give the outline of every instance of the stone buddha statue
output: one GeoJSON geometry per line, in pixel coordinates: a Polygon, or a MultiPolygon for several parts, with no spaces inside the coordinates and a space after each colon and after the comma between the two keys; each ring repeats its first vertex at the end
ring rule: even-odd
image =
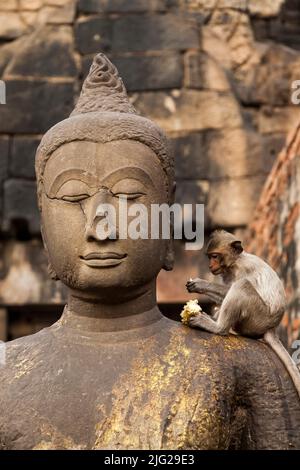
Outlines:
{"type": "Polygon", "coordinates": [[[59,279],[68,287],[69,296],[61,320],[33,335],[7,343],[5,365],[0,368],[0,449],[300,449],[300,405],[296,391],[284,367],[267,345],[257,341],[235,336],[223,337],[191,329],[162,315],[156,303],[156,278],[161,269],[171,270],[173,262],[172,241],[164,239],[133,239],[120,236],[118,224],[115,237],[99,235],[97,228],[103,214],[98,209],[107,203],[118,209],[119,199],[126,198],[128,206],[138,201],[148,207],[152,204],[172,203],[174,195],[173,162],[164,133],[152,122],[138,115],[129,101],[122,81],[116,69],[103,54],[98,54],[95,58],[76,107],[72,115],[49,130],[42,140],[36,156],[36,169],[43,238],[52,277],[59,279]]]}

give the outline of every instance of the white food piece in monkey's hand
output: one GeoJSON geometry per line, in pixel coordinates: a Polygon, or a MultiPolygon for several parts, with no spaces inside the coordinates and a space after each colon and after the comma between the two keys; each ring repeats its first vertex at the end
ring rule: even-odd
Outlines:
{"type": "Polygon", "coordinates": [[[201,313],[202,309],[200,305],[198,304],[198,300],[196,299],[194,300],[189,300],[185,305],[180,315],[182,319],[181,321],[186,325],[190,324],[189,323],[190,318],[195,316],[201,313]]]}

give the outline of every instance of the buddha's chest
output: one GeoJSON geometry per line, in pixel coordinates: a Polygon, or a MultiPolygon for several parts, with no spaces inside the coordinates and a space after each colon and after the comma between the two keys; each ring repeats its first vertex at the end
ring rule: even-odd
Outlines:
{"type": "Polygon", "coordinates": [[[32,376],[32,386],[23,388],[19,382],[14,385],[15,402],[9,401],[7,411],[0,421],[5,424],[1,428],[3,446],[10,449],[167,449],[207,449],[228,447],[231,437],[231,430],[230,426],[232,410],[226,405],[226,400],[221,399],[213,381],[207,370],[194,371],[194,376],[189,368],[184,369],[179,363],[165,364],[153,361],[150,368],[136,364],[122,374],[105,367],[91,373],[84,372],[78,367],[76,374],[63,370],[47,377],[32,376]]]}

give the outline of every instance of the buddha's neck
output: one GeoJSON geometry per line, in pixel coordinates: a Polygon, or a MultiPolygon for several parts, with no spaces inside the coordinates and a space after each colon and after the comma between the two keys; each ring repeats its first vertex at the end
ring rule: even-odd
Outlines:
{"type": "Polygon", "coordinates": [[[103,332],[115,332],[145,327],[155,323],[162,319],[162,315],[158,308],[156,300],[155,284],[145,288],[142,292],[137,293],[134,297],[117,303],[111,303],[105,302],[101,299],[92,296],[88,296],[76,291],[70,291],[67,304],[62,319],[64,324],[82,331],[103,332]]]}

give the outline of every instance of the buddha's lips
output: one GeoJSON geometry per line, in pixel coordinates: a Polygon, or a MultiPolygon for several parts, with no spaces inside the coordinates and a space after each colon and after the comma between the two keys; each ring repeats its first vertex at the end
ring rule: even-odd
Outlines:
{"type": "Polygon", "coordinates": [[[87,260],[98,260],[117,259],[122,259],[127,256],[125,255],[127,254],[112,252],[107,252],[99,253],[93,252],[81,257],[82,259],[87,260]]]}
{"type": "Polygon", "coordinates": [[[124,254],[112,252],[107,252],[103,253],[90,253],[84,256],[80,257],[83,263],[92,268],[107,268],[116,266],[122,263],[125,258],[126,258],[127,254],[124,254]]]}

